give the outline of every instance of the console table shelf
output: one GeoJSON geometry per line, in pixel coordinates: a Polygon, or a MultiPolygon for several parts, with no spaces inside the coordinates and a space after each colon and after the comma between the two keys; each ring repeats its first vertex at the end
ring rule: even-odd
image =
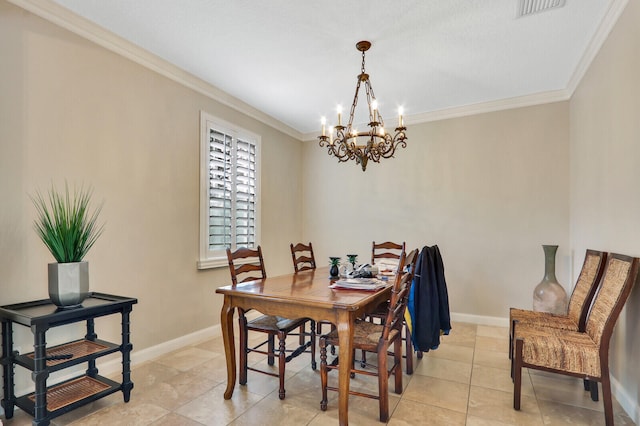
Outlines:
{"type": "MultiPolygon", "coordinates": [[[[120,346],[103,340],[98,340],[92,341],[83,339],[80,340],[52,347],[46,349],[46,363],[47,369],[51,372],[66,368],[87,361],[92,358],[100,357],[120,350],[120,346]],[[57,359],[50,359],[53,357],[62,357],[57,359]]],[[[35,352],[22,355],[16,355],[14,363],[30,370],[34,370],[34,362],[35,352]]]]}
{"type": "MultiPolygon", "coordinates": [[[[85,375],[52,386],[47,389],[47,410],[53,418],[72,410],[87,403],[111,394],[120,390],[120,384],[98,375],[94,379],[85,375]]],[[[16,399],[15,405],[34,417],[35,411],[35,393],[31,393],[16,399]]]]}
{"type": "Polygon", "coordinates": [[[100,293],[90,293],[81,306],[70,309],[60,309],[47,299],[4,306],[0,306],[0,319],[2,323],[2,359],[4,397],[1,402],[7,419],[12,418],[15,406],[34,416],[33,426],[48,426],[53,418],[93,401],[118,391],[122,391],[125,403],[129,401],[133,383],[130,379],[130,354],[132,347],[130,340],[130,314],[137,299],[100,293]],[[50,328],[86,320],[86,335],[80,339],[47,348],[46,343],[46,333],[50,328]],[[98,339],[95,330],[95,318],[114,314],[121,314],[122,342],[117,344],[98,339]],[[121,351],[122,357],[122,382],[118,383],[99,375],[96,360],[101,357],[121,351]],[[13,324],[18,324],[29,328],[33,335],[33,351],[22,355],[13,349],[13,324]],[[16,396],[14,392],[14,369],[16,365],[31,371],[35,391],[24,396],[16,396]],[[82,363],[87,363],[86,374],[55,384],[48,386],[47,381],[49,374],[82,363]]]}

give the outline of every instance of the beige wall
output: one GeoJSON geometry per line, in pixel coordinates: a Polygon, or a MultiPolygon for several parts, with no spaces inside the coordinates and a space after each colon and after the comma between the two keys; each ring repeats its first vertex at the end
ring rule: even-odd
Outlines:
{"type": "MultiPolygon", "coordinates": [[[[558,244],[558,278],[569,291],[587,247],[640,255],[637,245],[640,198],[637,192],[640,124],[640,45],[638,1],[631,1],[571,101],[409,126],[409,146],[381,165],[371,164],[365,174],[354,163],[338,164],[313,142],[305,144],[0,0],[0,304],[46,297],[46,263],[53,260],[31,229],[34,211],[28,196],[38,188],[66,180],[93,185],[96,199],[103,200],[106,231],[89,255],[92,290],[135,296],[140,300],[133,313],[133,341],[138,351],[217,324],[221,300],[213,291],[228,280],[227,269],[197,271],[199,111],[203,110],[263,135],[262,238],[269,275],[290,271],[289,241],[313,240],[319,262],[352,251],[368,260],[371,240],[406,240],[410,247],[438,244],[443,252],[453,312],[478,319],[489,317],[506,318],[508,306],[530,307],[532,289],[542,276],[542,244],[558,244]]],[[[622,383],[625,409],[637,410],[640,374],[633,368],[640,352],[636,325],[640,319],[640,292],[635,290],[617,329],[611,353],[614,378],[622,383]]],[[[118,321],[106,321],[101,337],[118,339],[118,321]]],[[[50,334],[49,343],[65,340],[74,332],[63,330],[50,334]]],[[[28,345],[26,329],[15,336],[19,344],[28,345]]]]}
{"type": "MultiPolygon", "coordinates": [[[[571,246],[577,253],[591,247],[640,257],[640,101],[640,5],[638,0],[631,0],[574,94],[570,104],[571,166],[571,246]]],[[[625,407],[632,407],[635,411],[632,416],[637,424],[640,420],[637,410],[640,400],[640,371],[637,367],[640,356],[640,334],[637,327],[640,322],[640,289],[635,288],[617,324],[610,350],[612,374],[622,385],[628,399],[621,401],[625,407]]]]}
{"type": "MultiPolygon", "coordinates": [[[[292,271],[288,244],[301,238],[300,202],[301,148],[300,142],[18,8],[0,0],[0,220],[0,305],[47,297],[46,264],[54,260],[31,229],[35,212],[29,197],[38,188],[45,190],[52,184],[83,183],[93,186],[96,201],[104,201],[102,218],[106,223],[106,230],[89,254],[91,290],[139,298],[132,315],[133,342],[138,351],[218,324],[222,299],[214,290],[229,281],[228,269],[197,271],[199,219],[199,119],[201,109],[262,135],[262,239],[267,270],[271,275],[292,271]]],[[[98,331],[104,339],[119,339],[119,319],[115,318],[98,331]]],[[[56,329],[47,336],[50,344],[68,338],[66,331],[56,329]]],[[[29,344],[27,328],[15,331],[17,343],[29,344]]]]}
{"type": "Polygon", "coordinates": [[[354,162],[339,164],[314,142],[306,142],[304,152],[305,176],[303,202],[304,239],[313,241],[320,263],[330,255],[344,256],[348,250],[358,253],[361,259],[370,259],[371,241],[406,241],[411,248],[437,244],[443,255],[452,312],[474,316],[507,317],[508,306],[531,307],[533,289],[543,276],[544,262],[541,244],[558,244],[558,278],[569,291],[568,176],[568,102],[544,105],[408,126],[408,148],[397,151],[395,158],[371,164],[364,173],[354,162]]]}

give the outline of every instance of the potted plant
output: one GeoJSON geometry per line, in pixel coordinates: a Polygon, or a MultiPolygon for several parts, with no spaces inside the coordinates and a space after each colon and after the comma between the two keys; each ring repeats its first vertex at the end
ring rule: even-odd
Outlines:
{"type": "Polygon", "coordinates": [[[48,278],[49,296],[53,303],[60,307],[68,308],[80,305],[89,292],[88,262],[82,260],[94,244],[103,231],[104,225],[98,225],[97,221],[102,205],[90,212],[92,190],[81,187],[70,194],[68,185],[65,181],[65,191],[61,193],[52,185],[46,198],[38,191],[32,199],[37,211],[37,218],[34,222],[34,226],[37,233],[57,262],[48,264],[48,278]]]}

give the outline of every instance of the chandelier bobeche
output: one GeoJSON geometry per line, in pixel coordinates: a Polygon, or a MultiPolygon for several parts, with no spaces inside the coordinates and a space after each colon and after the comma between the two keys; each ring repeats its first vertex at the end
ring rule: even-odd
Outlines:
{"type": "Polygon", "coordinates": [[[401,108],[398,112],[398,125],[393,136],[385,130],[383,118],[378,109],[378,104],[373,91],[369,77],[365,70],[365,53],[371,46],[370,41],[361,41],[356,44],[356,48],[362,52],[362,64],[351,109],[347,126],[342,126],[342,109],[338,106],[338,118],[336,126],[329,127],[329,135],[326,134],[326,119],[322,117],[322,134],[318,137],[320,147],[327,147],[329,155],[333,155],[341,162],[352,160],[361,165],[364,172],[369,160],[378,163],[380,159],[393,157],[397,147],[406,148],[406,137],[401,108]],[[363,81],[365,86],[369,117],[369,130],[360,132],[353,128],[353,123],[355,108],[357,104],[360,86],[363,81]]]}

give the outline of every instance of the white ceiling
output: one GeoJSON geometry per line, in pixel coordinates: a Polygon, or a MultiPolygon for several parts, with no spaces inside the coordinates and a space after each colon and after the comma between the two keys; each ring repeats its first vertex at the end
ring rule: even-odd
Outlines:
{"type": "Polygon", "coordinates": [[[360,72],[361,57],[354,45],[360,40],[369,40],[373,44],[366,56],[366,68],[384,117],[394,124],[397,107],[402,105],[409,121],[435,111],[567,89],[615,0],[567,0],[564,7],[520,18],[516,17],[518,0],[361,0],[355,1],[301,0],[53,0],[59,4],[213,85],[302,133],[317,132],[320,127],[320,116],[327,116],[330,123],[335,121],[335,106],[341,103],[348,112],[355,91],[356,77],[360,72]]]}

